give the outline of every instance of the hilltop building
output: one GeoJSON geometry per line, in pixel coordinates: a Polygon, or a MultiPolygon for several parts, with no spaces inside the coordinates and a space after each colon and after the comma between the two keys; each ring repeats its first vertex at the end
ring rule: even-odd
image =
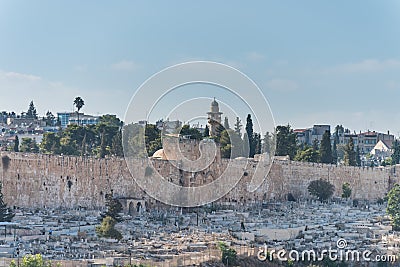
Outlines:
{"type": "Polygon", "coordinates": [[[75,112],[58,112],[57,115],[59,123],[62,128],[66,128],[69,125],[76,124],[84,126],[87,125],[94,125],[98,123],[99,121],[99,116],[86,115],[83,113],[79,113],[79,117],[78,119],[78,114],[75,112]]]}
{"type": "Polygon", "coordinates": [[[214,136],[217,135],[217,129],[220,124],[221,126],[221,116],[223,113],[219,111],[219,106],[218,102],[214,99],[211,104],[211,108],[210,112],[207,112],[208,118],[208,124],[210,136],[214,136]]]}

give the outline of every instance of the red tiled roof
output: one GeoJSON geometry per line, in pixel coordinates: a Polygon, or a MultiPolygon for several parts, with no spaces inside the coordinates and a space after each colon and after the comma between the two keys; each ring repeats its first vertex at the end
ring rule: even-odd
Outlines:
{"type": "Polygon", "coordinates": [[[304,132],[308,129],[294,129],[293,132],[304,132]]]}

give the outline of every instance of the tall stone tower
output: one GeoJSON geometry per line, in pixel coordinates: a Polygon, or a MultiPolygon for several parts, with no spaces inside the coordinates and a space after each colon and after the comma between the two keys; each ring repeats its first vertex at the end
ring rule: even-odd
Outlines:
{"type": "Polygon", "coordinates": [[[208,116],[208,124],[210,135],[211,136],[215,136],[217,133],[217,128],[221,123],[221,116],[222,112],[219,111],[219,105],[217,101],[215,100],[215,96],[214,99],[211,104],[211,108],[210,112],[207,112],[208,116]]]}

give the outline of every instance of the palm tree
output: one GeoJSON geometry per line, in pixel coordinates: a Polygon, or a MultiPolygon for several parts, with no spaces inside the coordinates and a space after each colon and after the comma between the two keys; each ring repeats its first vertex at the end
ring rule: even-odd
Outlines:
{"type": "Polygon", "coordinates": [[[79,96],[75,98],[74,102],[73,102],[75,106],[77,108],[78,122],[78,126],[79,124],[79,113],[80,109],[84,106],[84,100],[80,97],[79,96]]]}

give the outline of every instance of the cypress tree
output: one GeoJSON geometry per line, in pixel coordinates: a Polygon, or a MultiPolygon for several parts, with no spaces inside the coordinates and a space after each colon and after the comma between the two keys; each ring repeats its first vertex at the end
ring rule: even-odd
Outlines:
{"type": "Polygon", "coordinates": [[[321,141],[320,152],[320,159],[321,163],[328,163],[328,164],[332,163],[332,152],[330,139],[330,135],[329,131],[326,131],[323,136],[321,141]]]}
{"type": "Polygon", "coordinates": [[[235,133],[241,137],[241,128],[242,126],[241,121],[239,117],[236,117],[236,122],[234,126],[234,129],[235,133]]]}
{"type": "Polygon", "coordinates": [[[14,147],[14,152],[19,152],[19,139],[17,135],[15,136],[14,147]]]}
{"type": "Polygon", "coordinates": [[[108,216],[114,219],[115,221],[120,222],[123,220],[119,214],[120,213],[124,210],[123,209],[122,205],[119,200],[113,197],[113,193],[111,190],[111,193],[105,195],[106,200],[106,204],[107,210],[102,216],[104,218],[108,216]]]}
{"type": "Polygon", "coordinates": [[[354,144],[353,139],[351,136],[349,142],[345,147],[344,161],[345,165],[350,166],[356,166],[356,153],[354,149],[354,144]]]}
{"type": "Polygon", "coordinates": [[[332,150],[332,164],[337,164],[338,157],[337,152],[337,142],[335,137],[332,150]]]}
{"type": "Polygon", "coordinates": [[[203,135],[205,137],[209,137],[210,135],[209,129],[208,125],[206,125],[203,135]]]}
{"type": "Polygon", "coordinates": [[[400,163],[400,142],[397,140],[395,140],[393,144],[393,153],[391,157],[392,159],[392,165],[395,165],[400,163]]]}
{"type": "Polygon", "coordinates": [[[229,122],[227,117],[225,117],[224,120],[224,127],[226,130],[230,129],[229,122]]]}
{"type": "Polygon", "coordinates": [[[248,115],[246,121],[246,126],[245,128],[246,132],[249,142],[249,157],[252,158],[254,157],[255,151],[254,135],[253,128],[253,124],[250,113],[248,115]]]}

